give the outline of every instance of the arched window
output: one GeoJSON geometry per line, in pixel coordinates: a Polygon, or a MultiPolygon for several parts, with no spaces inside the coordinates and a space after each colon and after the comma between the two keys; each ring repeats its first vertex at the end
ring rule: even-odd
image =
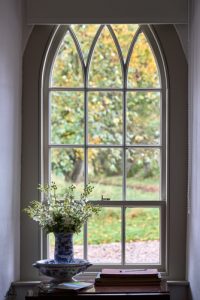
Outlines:
{"type": "MultiPolygon", "coordinates": [[[[42,161],[42,177],[44,183],[55,181],[59,188],[59,192],[61,199],[65,188],[72,183],[76,185],[79,192],[89,181],[95,187],[90,200],[102,206],[101,213],[86,224],[79,235],[75,237],[75,248],[76,256],[88,259],[96,266],[105,264],[110,265],[114,264],[123,266],[144,265],[158,266],[160,270],[165,270],[166,264],[166,247],[167,179],[167,136],[166,132],[167,108],[167,82],[163,60],[158,43],[150,27],[133,24],[111,25],[63,25],[58,27],[51,42],[43,71],[43,85],[42,142],[43,146],[42,161]]],[[[49,237],[48,256],[52,255],[53,236],[49,237]]]]}
{"type": "MultiPolygon", "coordinates": [[[[56,27],[55,26],[35,26],[28,42],[23,59],[23,83],[22,162],[21,208],[28,206],[31,200],[40,198],[40,194],[37,190],[38,183],[43,183],[55,179],[61,185],[66,182],[64,173],[59,173],[51,154],[58,151],[65,154],[64,159],[70,163],[66,177],[68,185],[73,179],[78,186],[90,180],[95,187],[92,201],[108,197],[112,200],[102,202],[103,211],[99,218],[91,222],[83,229],[83,233],[75,241],[77,254],[87,257],[94,262],[94,254],[96,263],[93,268],[100,269],[113,250],[112,262],[118,266],[126,263],[126,267],[147,265],[159,268],[169,280],[185,280],[186,268],[187,164],[187,63],[175,29],[173,25],[135,26],[131,25],[93,26],[93,31],[87,30],[89,25],[77,25],[56,27]],[[52,85],[53,76],[59,56],[59,50],[66,37],[71,46],[71,52],[63,52],[68,56],[75,51],[75,60],[81,85],[70,74],[70,87],[65,81],[64,86],[52,85]],[[102,70],[104,65],[101,61],[96,71],[94,62],[97,49],[103,47],[102,37],[108,34],[108,42],[111,41],[111,55],[102,61],[110,65],[112,56],[112,73],[119,71],[117,83],[113,83],[113,74],[106,80],[95,77],[102,70]],[[69,119],[70,115],[73,122],[63,122],[68,129],[82,132],[77,140],[72,133],[72,141],[53,125],[69,119]],[[77,179],[77,172],[69,173],[71,161],[77,162],[83,160],[84,173],[77,179]],[[136,57],[140,59],[140,71],[145,70],[149,61],[153,62],[147,73],[138,73],[139,69],[133,66],[136,57]],[[147,76],[148,80],[138,83],[143,84],[147,82],[146,86],[137,86],[137,80],[151,74],[153,69],[156,76],[147,76]],[[79,97],[69,98],[70,92],[79,93],[79,97]],[[61,103],[60,114],[55,114],[57,107],[56,103],[61,103]],[[142,58],[143,54],[150,55],[147,64],[142,58]],[[143,51],[139,48],[141,37],[144,43],[143,51]],[[150,245],[157,251],[155,257],[150,250],[150,245]],[[72,156],[76,153],[83,153],[83,156],[72,156]],[[101,87],[95,85],[101,81],[101,87]],[[131,28],[128,33],[124,28],[131,28]],[[57,134],[52,136],[53,130],[57,134]],[[91,78],[90,68],[93,72],[91,78]],[[101,109],[104,104],[106,109],[101,109]],[[95,143],[90,140],[95,138],[95,143]],[[114,112],[115,118],[111,117],[114,112]],[[85,141],[86,137],[91,139],[85,141]]],[[[32,263],[39,259],[46,258],[53,242],[47,243],[47,237],[41,231],[37,224],[22,213],[21,218],[21,280],[38,280],[38,272],[32,267],[32,263]]],[[[61,156],[54,155],[59,161],[61,156]]],[[[66,79],[66,71],[62,79],[66,79]]]]}

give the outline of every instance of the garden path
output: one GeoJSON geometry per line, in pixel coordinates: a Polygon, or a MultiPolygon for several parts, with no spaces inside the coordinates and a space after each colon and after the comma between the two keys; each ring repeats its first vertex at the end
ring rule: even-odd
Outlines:
{"type": "MultiPolygon", "coordinates": [[[[160,245],[159,241],[156,240],[152,241],[139,241],[128,243],[126,245],[126,263],[151,263],[155,264],[159,263],[159,251],[160,245]]],[[[121,250],[120,249],[120,243],[109,243],[111,244],[91,245],[88,246],[88,260],[92,263],[120,263],[121,250]]],[[[74,251],[75,249],[75,257],[83,258],[83,247],[79,245],[76,245],[74,251]]],[[[50,257],[53,258],[53,247],[50,250],[50,257]]]]}

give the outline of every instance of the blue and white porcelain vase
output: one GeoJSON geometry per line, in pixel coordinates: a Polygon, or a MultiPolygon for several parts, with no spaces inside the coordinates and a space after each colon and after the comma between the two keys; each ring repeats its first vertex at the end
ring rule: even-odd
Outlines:
{"type": "Polygon", "coordinates": [[[47,276],[52,278],[51,282],[54,284],[57,284],[61,282],[70,282],[76,280],[72,277],[79,273],[86,271],[86,269],[92,265],[89,261],[83,259],[75,258],[74,259],[73,242],[73,233],[60,233],[62,232],[56,233],[54,231],[55,240],[54,259],[46,259],[38,261],[32,265],[36,268],[43,274],[47,276]]]}
{"type": "Polygon", "coordinates": [[[62,233],[58,232],[60,233],[55,233],[54,232],[55,240],[54,259],[56,263],[72,263],[74,262],[74,258],[73,239],[73,233],[62,233]]]}

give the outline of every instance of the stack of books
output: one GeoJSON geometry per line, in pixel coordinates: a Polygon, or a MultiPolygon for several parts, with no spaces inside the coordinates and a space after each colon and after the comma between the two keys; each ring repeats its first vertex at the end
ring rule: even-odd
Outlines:
{"type": "Polygon", "coordinates": [[[161,278],[160,274],[157,269],[103,269],[101,273],[99,273],[95,280],[95,285],[98,286],[151,286],[159,286],[161,283],[161,278]]]}

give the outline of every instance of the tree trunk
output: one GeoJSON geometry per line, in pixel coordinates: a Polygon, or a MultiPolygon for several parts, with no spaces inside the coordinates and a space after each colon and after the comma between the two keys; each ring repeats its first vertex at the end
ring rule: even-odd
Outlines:
{"type": "Polygon", "coordinates": [[[77,183],[81,181],[83,177],[84,165],[82,160],[77,160],[79,161],[76,161],[73,172],[72,173],[72,177],[71,175],[72,182],[77,183]]]}

